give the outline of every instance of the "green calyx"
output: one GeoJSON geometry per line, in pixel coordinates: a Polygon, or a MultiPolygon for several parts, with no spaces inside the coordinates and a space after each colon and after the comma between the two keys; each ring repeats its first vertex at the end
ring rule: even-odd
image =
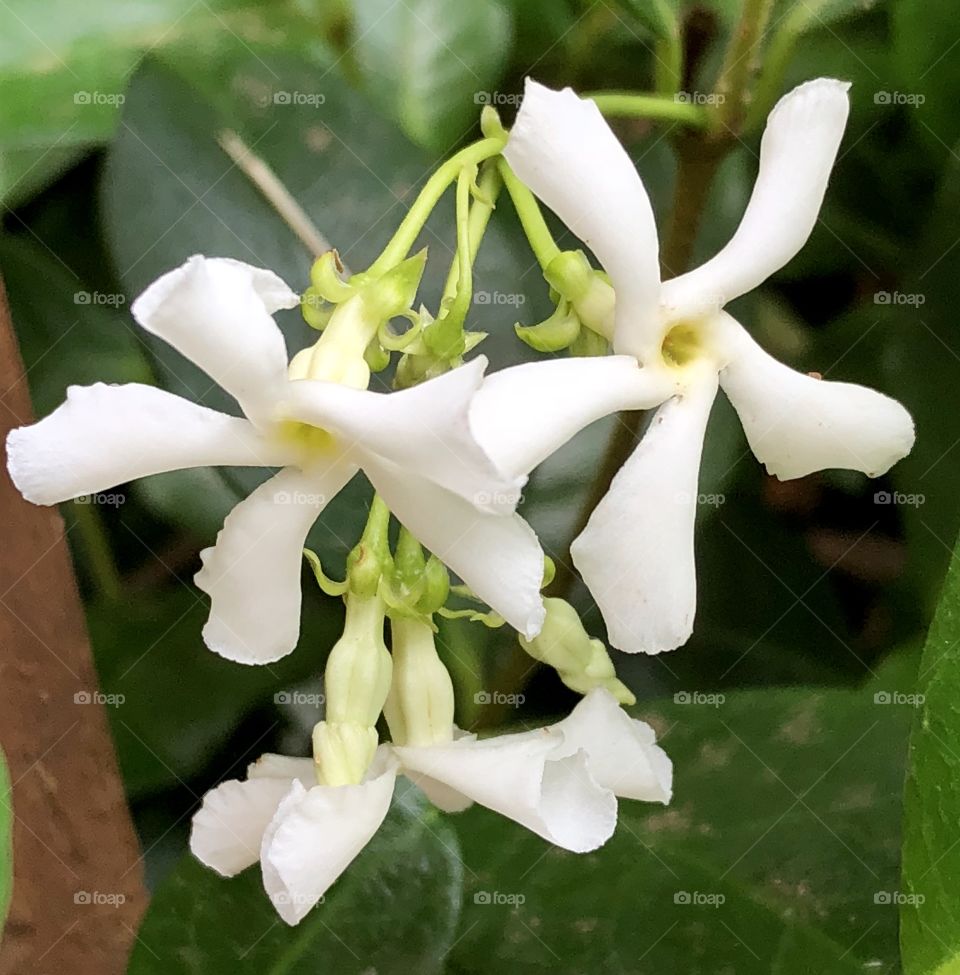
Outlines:
{"type": "Polygon", "coordinates": [[[581,321],[568,300],[562,298],[554,313],[543,322],[530,326],[515,324],[514,328],[518,338],[536,351],[547,353],[557,352],[569,348],[577,339],[581,331],[581,321]]]}
{"type": "Polygon", "coordinates": [[[519,636],[519,644],[531,657],[553,667],[565,685],[580,694],[584,694],[597,687],[604,687],[622,704],[634,704],[635,699],[632,693],[616,676],[614,666],[603,642],[588,635],[576,610],[563,599],[547,598],[544,602],[546,609],[546,618],[540,634],[531,641],[519,636]]]}
{"type": "Polygon", "coordinates": [[[401,525],[393,560],[391,573],[383,578],[380,592],[388,608],[388,614],[393,619],[405,618],[418,619],[433,629],[432,616],[443,607],[450,593],[449,573],[443,563],[433,555],[426,558],[420,543],[401,525]]]}
{"type": "Polygon", "coordinates": [[[615,294],[605,273],[594,269],[584,253],[579,251],[562,251],[544,267],[544,277],[556,293],[568,302],[582,324],[592,331],[608,339],[613,337],[615,294]]]}

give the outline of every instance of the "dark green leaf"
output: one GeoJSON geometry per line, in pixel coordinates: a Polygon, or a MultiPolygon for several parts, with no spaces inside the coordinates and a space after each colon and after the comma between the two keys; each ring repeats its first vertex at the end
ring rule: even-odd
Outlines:
{"type": "Polygon", "coordinates": [[[440,973],[454,936],[460,906],[462,875],[455,833],[434,811],[412,802],[398,802],[377,835],[316,908],[293,929],[281,922],[262,890],[259,868],[254,867],[227,881],[187,856],[157,892],[141,927],[128,970],[129,975],[214,975],[219,972],[258,975],[314,975],[321,973],[400,975],[440,973]]]}

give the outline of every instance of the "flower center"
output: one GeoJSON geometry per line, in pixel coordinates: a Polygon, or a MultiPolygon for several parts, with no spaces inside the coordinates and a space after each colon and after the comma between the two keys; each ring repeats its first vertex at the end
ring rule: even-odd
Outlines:
{"type": "Polygon", "coordinates": [[[313,455],[330,453],[335,448],[335,438],[332,434],[325,430],[300,421],[290,420],[285,420],[278,425],[277,436],[285,444],[294,446],[306,454],[313,455]]]}
{"type": "Polygon", "coordinates": [[[703,354],[705,345],[703,330],[699,321],[680,321],[671,326],[665,334],[661,347],[661,354],[666,364],[671,367],[680,368],[688,365],[703,354]]]}

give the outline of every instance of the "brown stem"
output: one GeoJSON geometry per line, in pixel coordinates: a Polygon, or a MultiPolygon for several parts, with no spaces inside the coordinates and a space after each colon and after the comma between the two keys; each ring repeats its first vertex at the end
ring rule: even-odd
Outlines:
{"type": "MultiPolygon", "coordinates": [[[[0,975],[40,972],[77,975],[93,972],[116,975],[124,971],[139,919],[146,906],[140,851],[128,812],[103,705],[96,700],[97,680],[59,512],[56,508],[36,507],[23,500],[5,474],[0,479],[0,510],[5,533],[0,572],[0,736],[13,783],[14,889],[0,957],[0,975]]],[[[5,439],[7,430],[32,420],[26,384],[0,281],[0,388],[7,390],[0,401],[0,438],[5,439]]]]}

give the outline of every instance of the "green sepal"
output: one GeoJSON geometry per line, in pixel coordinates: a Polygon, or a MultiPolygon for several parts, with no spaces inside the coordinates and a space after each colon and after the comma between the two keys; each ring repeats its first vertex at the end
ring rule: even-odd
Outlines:
{"type": "Polygon", "coordinates": [[[581,322],[568,301],[562,300],[552,315],[539,324],[528,326],[515,324],[514,328],[518,338],[534,350],[545,353],[558,352],[571,346],[581,333],[581,322]]]}
{"type": "Polygon", "coordinates": [[[308,287],[301,296],[300,308],[303,319],[311,327],[321,332],[327,326],[336,306],[326,302],[320,294],[312,287],[308,287]]]}
{"type": "MultiPolygon", "coordinates": [[[[402,261],[373,282],[360,277],[364,303],[376,317],[383,320],[409,313],[419,287],[427,259],[427,249],[425,248],[416,254],[402,261]]],[[[350,283],[355,282],[359,276],[354,276],[350,283]]]]}
{"type": "Polygon", "coordinates": [[[325,300],[332,303],[339,303],[351,298],[355,291],[354,287],[343,280],[340,275],[343,270],[343,266],[336,249],[331,249],[323,254],[314,261],[310,271],[311,286],[315,292],[325,300]]]}
{"type": "Polygon", "coordinates": [[[492,611],[486,613],[470,609],[454,610],[444,607],[437,610],[437,614],[446,619],[466,619],[471,622],[480,622],[487,627],[492,629],[499,628],[505,625],[505,620],[498,614],[492,611]]]}
{"type": "Polygon", "coordinates": [[[544,278],[553,289],[569,301],[574,303],[586,295],[591,285],[595,273],[585,253],[580,250],[562,252],[550,261],[544,270],[544,278]]]}
{"type": "Polygon", "coordinates": [[[325,574],[318,555],[308,548],[303,548],[303,554],[311,568],[318,585],[323,592],[329,596],[338,597],[344,595],[348,589],[347,581],[339,582],[332,579],[325,574]]]}
{"type": "Polygon", "coordinates": [[[382,371],[388,367],[391,361],[390,352],[383,347],[376,337],[367,346],[364,352],[364,359],[372,372],[378,372],[382,371]]]}
{"type": "Polygon", "coordinates": [[[601,335],[589,328],[583,328],[570,347],[570,354],[574,356],[586,357],[595,356],[604,356],[608,354],[610,349],[610,344],[606,337],[601,335]]]}
{"type": "Polygon", "coordinates": [[[541,585],[541,590],[547,588],[553,581],[556,575],[556,567],[554,561],[548,556],[544,554],[544,570],[541,585]]]}

